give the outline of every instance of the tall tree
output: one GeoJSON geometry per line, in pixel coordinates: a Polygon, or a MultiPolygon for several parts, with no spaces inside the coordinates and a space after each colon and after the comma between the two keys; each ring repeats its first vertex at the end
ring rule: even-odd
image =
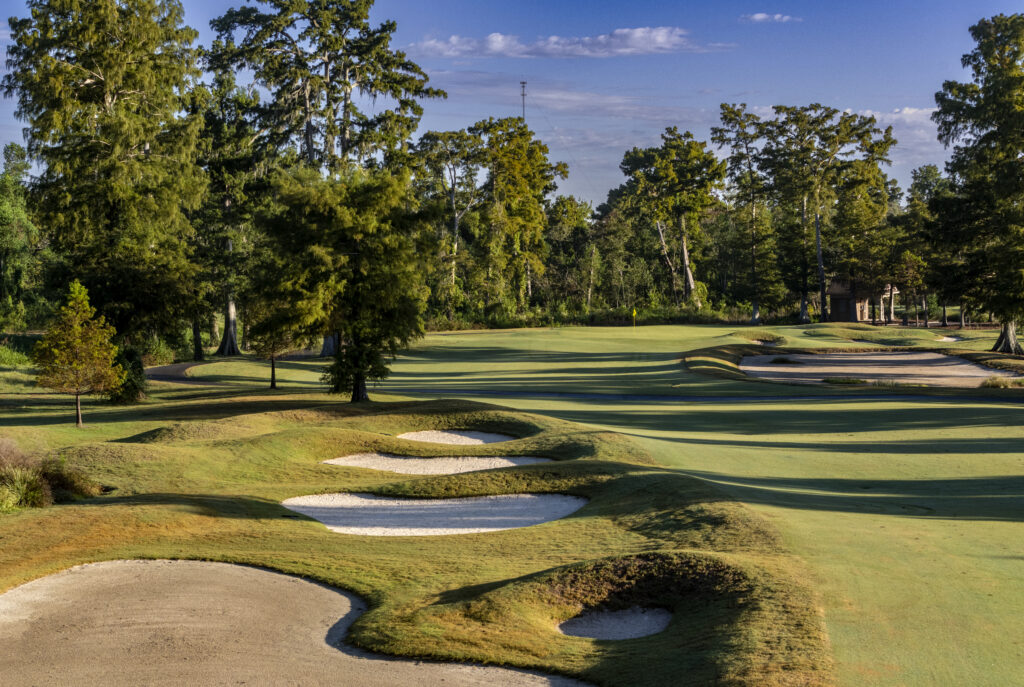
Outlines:
{"type": "Polygon", "coordinates": [[[996,16],[981,20],[969,29],[977,47],[962,57],[962,65],[971,72],[971,82],[946,81],[936,96],[937,109],[932,118],[938,125],[939,141],[954,148],[947,168],[952,178],[955,198],[951,206],[960,222],[968,298],[994,314],[1001,323],[1001,332],[993,350],[1024,355],[1016,333],[1016,324],[1024,315],[1024,171],[1020,163],[1024,155],[1024,46],[1024,14],[996,16]]]}
{"type": "Polygon", "coordinates": [[[439,242],[444,255],[444,275],[436,289],[445,293],[435,295],[447,310],[449,319],[454,316],[454,309],[461,304],[463,294],[458,277],[459,252],[462,241],[462,222],[466,215],[479,207],[485,198],[484,190],[479,186],[478,179],[486,161],[482,140],[479,135],[460,130],[443,132],[429,131],[421,137],[416,147],[416,152],[424,172],[421,176],[426,181],[419,186],[425,201],[434,198],[443,203],[448,221],[447,230],[439,242]]]}
{"type": "Polygon", "coordinates": [[[487,289],[497,302],[506,300],[521,313],[530,302],[532,293],[532,276],[543,272],[544,234],[546,223],[546,197],[557,189],[555,178],[565,178],[569,171],[564,162],[550,162],[548,147],[533,134],[521,117],[485,120],[475,124],[469,131],[483,140],[484,158],[487,169],[485,221],[487,236],[477,247],[487,253],[484,261],[487,289]]]}
{"type": "Polygon", "coordinates": [[[209,178],[209,191],[196,218],[199,226],[195,240],[197,257],[223,311],[224,329],[216,354],[228,356],[240,354],[237,318],[236,295],[247,288],[246,276],[256,242],[251,218],[265,189],[265,180],[274,159],[270,151],[258,149],[255,145],[258,135],[252,116],[260,101],[254,89],[238,87],[233,72],[215,72],[210,85],[194,105],[204,121],[199,160],[209,178]]]}
{"type": "Polygon", "coordinates": [[[763,133],[762,122],[758,116],[746,110],[746,104],[730,105],[723,103],[720,107],[721,127],[712,127],[712,141],[718,145],[729,147],[728,175],[736,191],[736,202],[745,206],[748,214],[751,296],[751,325],[760,324],[760,286],[758,278],[758,213],[759,201],[764,192],[765,183],[757,164],[763,133]]]}
{"type": "Polygon", "coordinates": [[[422,111],[419,99],[445,97],[445,92],[427,86],[428,76],[401,51],[390,48],[396,24],[390,20],[373,27],[368,18],[374,0],[255,0],[254,4],[232,9],[210,23],[221,39],[211,61],[215,68],[251,69],[256,82],[271,94],[259,111],[259,120],[266,145],[279,148],[296,144],[304,160],[337,176],[351,160],[367,160],[376,152],[401,147],[415,129],[422,111]],[[379,99],[391,105],[379,109],[379,99]]]}
{"type": "Polygon", "coordinates": [[[816,262],[822,320],[828,320],[826,293],[827,289],[822,232],[822,224],[830,210],[835,196],[835,188],[843,168],[852,158],[872,162],[888,162],[886,155],[895,142],[890,127],[883,131],[877,128],[875,118],[844,112],[816,103],[805,107],[774,106],[775,117],[766,122],[764,133],[766,141],[759,160],[760,166],[771,179],[773,192],[779,202],[796,211],[799,217],[798,234],[790,241],[791,251],[798,255],[795,278],[790,280],[801,295],[800,321],[809,321],[807,305],[809,291],[811,254],[816,262]],[[811,246],[808,209],[814,218],[814,244],[811,246]]]}
{"type": "Polygon", "coordinates": [[[415,240],[420,227],[407,210],[407,180],[381,171],[354,170],[339,179],[323,179],[314,170],[300,169],[288,174],[279,174],[274,181],[275,205],[262,220],[274,251],[281,259],[275,290],[280,301],[292,304],[290,319],[278,319],[277,327],[297,334],[336,331],[340,333],[340,347],[324,376],[334,393],[351,392],[352,402],[368,401],[367,380],[383,379],[388,373],[388,360],[423,331],[423,305],[426,295],[422,280],[422,259],[415,240]]]}
{"type": "Polygon", "coordinates": [[[627,152],[620,167],[627,178],[627,187],[636,207],[648,214],[657,231],[665,262],[670,272],[672,290],[675,301],[679,305],[678,272],[683,271],[683,294],[687,301],[693,299],[699,308],[701,304],[695,290],[696,285],[691,265],[691,245],[694,235],[699,235],[699,214],[715,202],[713,191],[720,188],[726,172],[726,163],[717,159],[704,142],[695,140],[690,132],[680,133],[676,127],[669,127],[662,135],[661,147],[644,149],[635,148],[627,152]],[[673,230],[678,232],[679,256],[673,259],[674,245],[673,230]]]}
{"type": "Polygon", "coordinates": [[[175,330],[186,314],[195,268],[190,259],[188,241],[193,231],[185,211],[196,208],[204,191],[204,176],[195,161],[200,119],[183,115],[198,69],[192,42],[197,32],[183,25],[183,9],[177,0],[94,0],[28,0],[29,17],[10,19],[12,44],[8,48],[7,73],[2,81],[6,96],[18,96],[17,116],[25,121],[29,156],[43,165],[34,187],[40,225],[45,228],[55,251],[66,261],[62,275],[80,278],[109,322],[128,340],[149,332],[175,330]]]}
{"type": "Polygon", "coordinates": [[[45,243],[39,230],[29,216],[24,178],[28,167],[24,148],[12,142],[4,147],[4,169],[0,176],[0,330],[24,329],[32,315],[27,311],[32,304],[41,300],[41,273],[43,257],[46,251],[45,243]]]}

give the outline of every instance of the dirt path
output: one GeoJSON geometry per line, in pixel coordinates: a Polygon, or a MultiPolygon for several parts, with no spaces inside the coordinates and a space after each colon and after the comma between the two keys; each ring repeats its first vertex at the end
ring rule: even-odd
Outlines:
{"type": "Polygon", "coordinates": [[[565,687],[585,684],[574,680],[512,669],[391,659],[341,645],[351,623],[366,609],[356,596],[287,575],[241,566],[190,561],[116,561],[81,566],[22,585],[0,596],[0,682],[9,687],[24,685],[217,685],[221,684],[407,686],[555,685],[565,687]]]}

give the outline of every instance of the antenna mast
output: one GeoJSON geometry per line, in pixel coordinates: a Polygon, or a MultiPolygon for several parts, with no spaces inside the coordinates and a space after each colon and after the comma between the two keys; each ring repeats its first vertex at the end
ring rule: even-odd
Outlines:
{"type": "Polygon", "coordinates": [[[527,83],[525,80],[520,82],[521,87],[522,107],[522,117],[525,123],[525,110],[526,88],[527,83]]]}

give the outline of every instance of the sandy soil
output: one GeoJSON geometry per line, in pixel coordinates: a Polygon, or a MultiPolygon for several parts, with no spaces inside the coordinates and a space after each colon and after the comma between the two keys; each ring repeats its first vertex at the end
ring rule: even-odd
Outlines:
{"type": "Polygon", "coordinates": [[[331,530],[339,533],[375,536],[422,536],[478,533],[525,527],[566,517],[587,503],[586,499],[558,494],[519,494],[447,499],[424,499],[390,498],[367,494],[336,493],[305,496],[288,499],[282,502],[285,507],[322,522],[331,530]]]}
{"type": "Polygon", "coordinates": [[[363,453],[327,460],[323,463],[335,465],[365,468],[405,474],[454,474],[466,472],[503,468],[547,462],[552,462],[548,459],[532,457],[450,457],[428,458],[410,457],[376,453],[363,453]]]}
{"type": "Polygon", "coordinates": [[[341,642],[351,624],[366,608],[356,596],[287,575],[242,566],[186,561],[117,561],[81,566],[25,584],[0,596],[0,682],[7,687],[26,685],[338,685],[383,686],[582,685],[577,681],[511,669],[393,659],[342,646],[341,642]]]}
{"type": "Polygon", "coordinates": [[[633,608],[617,611],[599,611],[583,613],[560,624],[557,628],[564,634],[574,636],[606,640],[619,640],[636,638],[655,634],[667,628],[673,615],[665,609],[633,607],[633,608]]]}
{"type": "Polygon", "coordinates": [[[1015,376],[1010,373],[981,366],[956,357],[928,352],[873,352],[869,353],[836,353],[799,355],[790,353],[782,356],[798,364],[775,364],[771,362],[780,355],[747,356],[742,359],[740,369],[749,376],[789,383],[816,383],[827,377],[847,378],[918,385],[957,387],[979,387],[984,380],[992,376],[1015,376]]]}
{"type": "Polygon", "coordinates": [[[446,431],[429,430],[423,431],[410,432],[397,435],[397,438],[430,443],[437,443],[459,445],[476,445],[509,441],[517,438],[509,435],[468,430],[458,430],[446,431]]]}

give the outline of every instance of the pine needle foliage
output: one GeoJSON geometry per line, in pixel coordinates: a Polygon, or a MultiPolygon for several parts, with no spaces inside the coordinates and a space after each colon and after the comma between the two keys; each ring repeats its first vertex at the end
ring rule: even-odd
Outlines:
{"type": "Polygon", "coordinates": [[[34,361],[39,370],[36,384],[60,392],[74,395],[76,400],[76,425],[82,427],[82,421],[80,397],[85,394],[106,392],[118,387],[124,381],[124,371],[114,362],[118,349],[112,342],[115,332],[114,328],[107,324],[102,316],[95,318],[95,309],[90,306],[86,288],[76,280],[70,287],[68,301],[62,308],[55,322],[36,346],[34,352],[34,361]]]}

